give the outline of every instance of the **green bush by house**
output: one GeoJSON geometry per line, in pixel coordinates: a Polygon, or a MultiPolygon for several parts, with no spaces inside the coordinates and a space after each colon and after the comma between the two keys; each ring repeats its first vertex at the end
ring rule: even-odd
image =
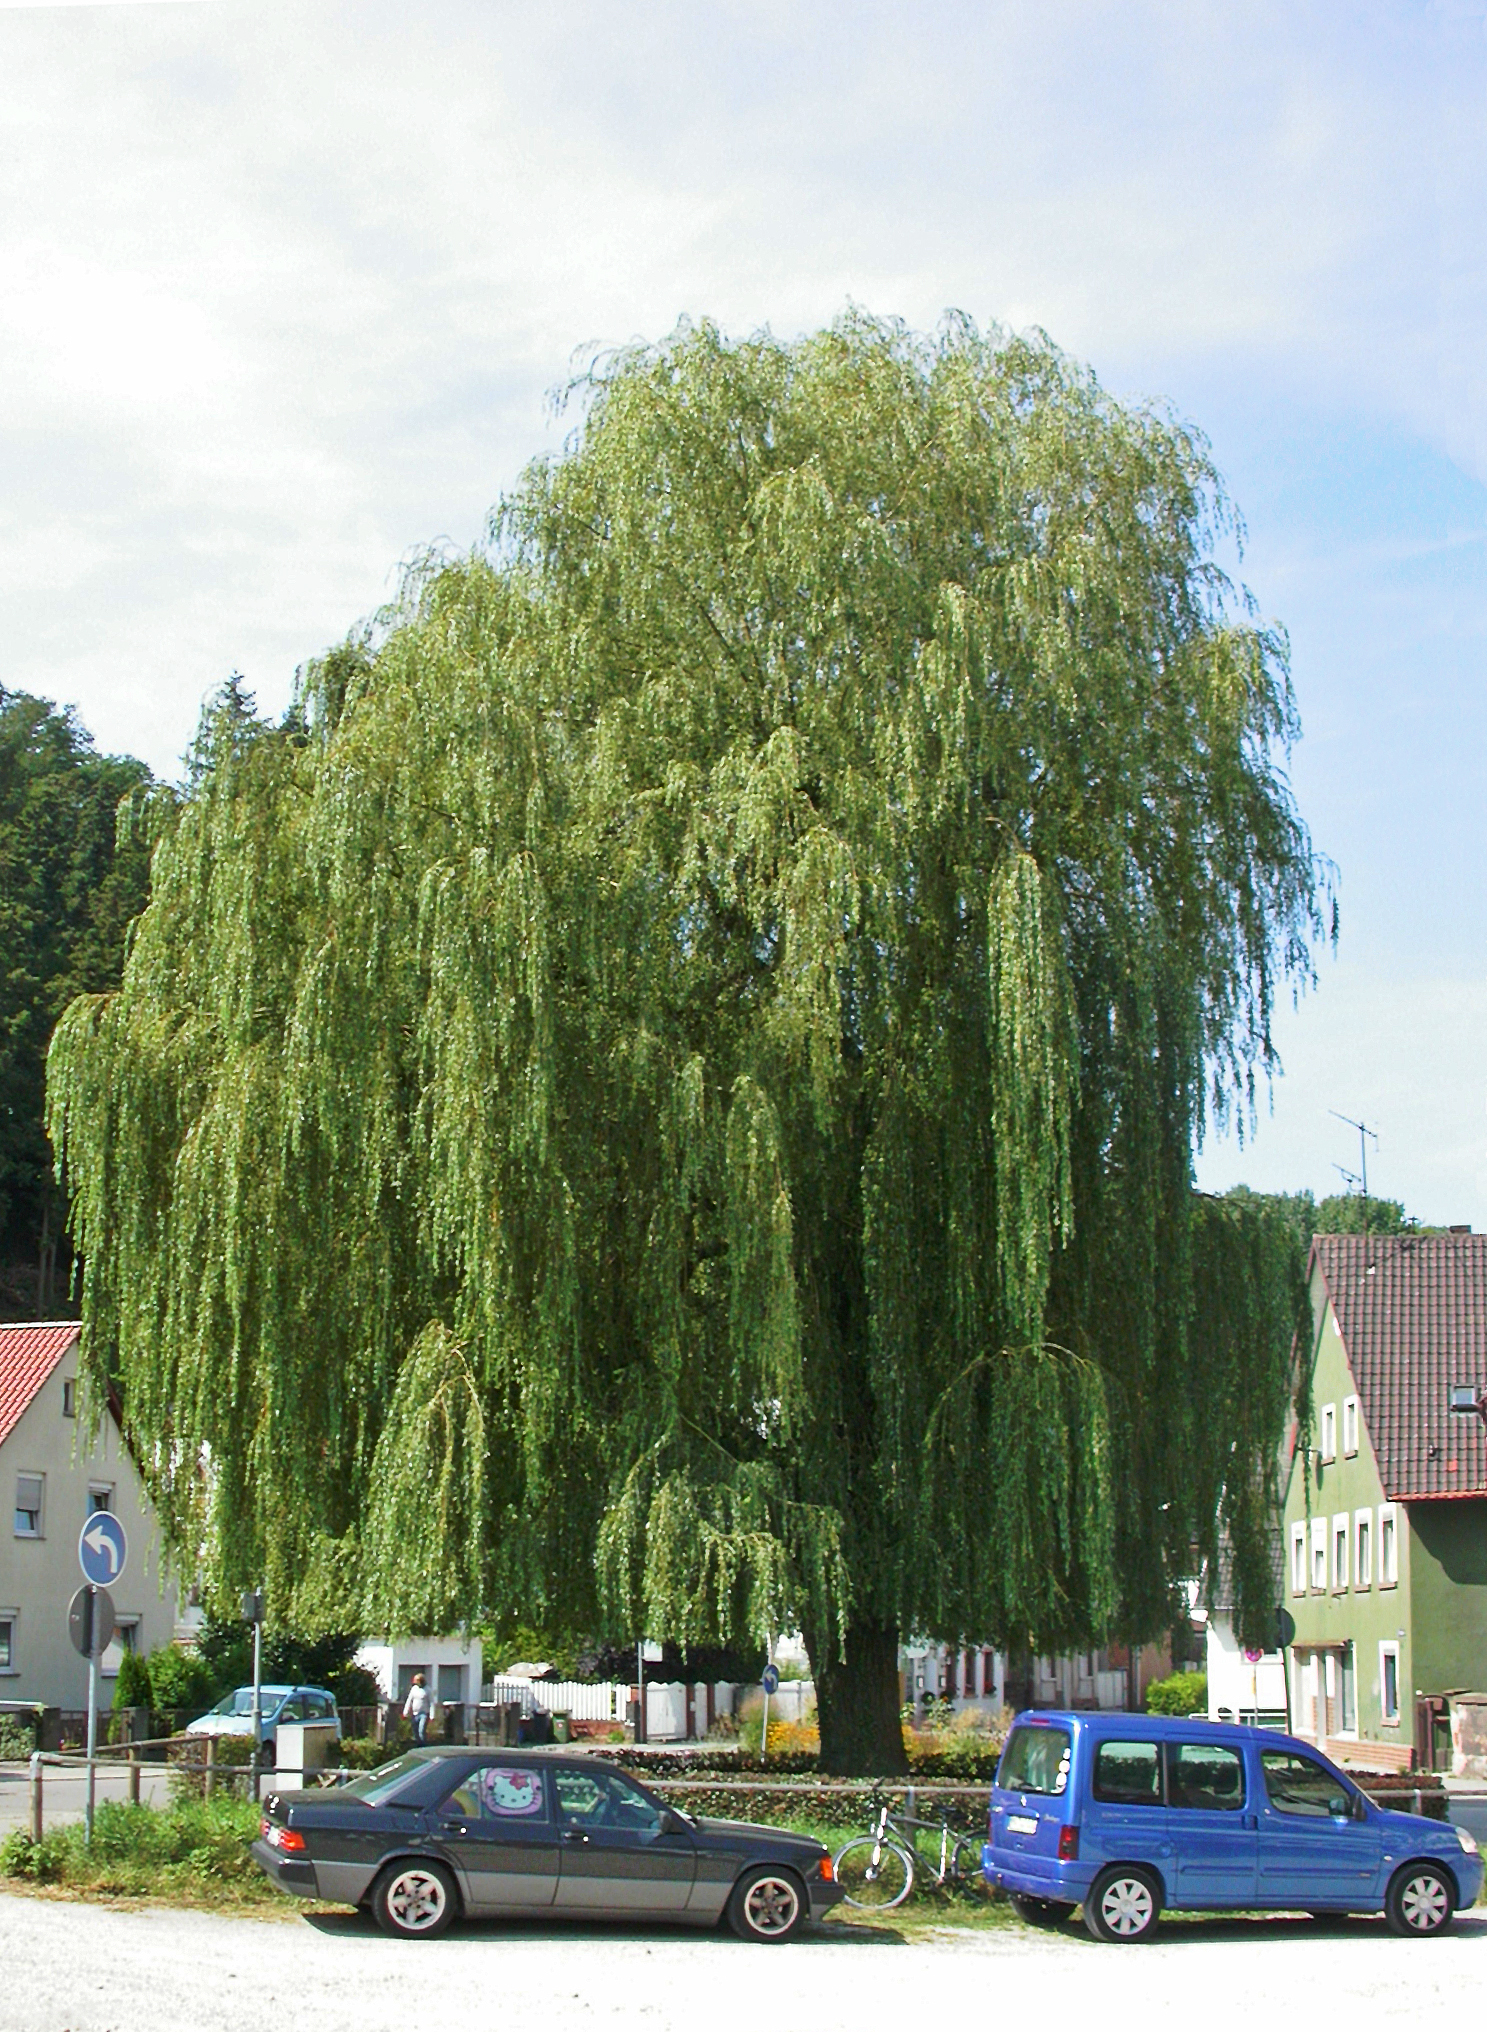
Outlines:
{"type": "Polygon", "coordinates": [[[1207,1677],[1205,1671],[1176,1672],[1164,1679],[1153,1682],[1146,1690],[1145,1706],[1148,1713],[1180,1716],[1207,1714],[1207,1677]]]}

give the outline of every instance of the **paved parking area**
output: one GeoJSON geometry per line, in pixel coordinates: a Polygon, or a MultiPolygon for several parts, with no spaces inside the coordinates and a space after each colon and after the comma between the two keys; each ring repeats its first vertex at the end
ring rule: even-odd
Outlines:
{"type": "Polygon", "coordinates": [[[909,1936],[829,1922],[781,1949],[745,1945],[724,1934],[516,1925],[460,1929],[431,1944],[387,1940],[356,1916],[256,1921],[164,1910],[126,1911],[38,1898],[0,1896],[0,2028],[12,2032],[258,2032],[293,2024],[324,2032],[403,2032],[415,2025],[643,2028],[643,2032],[830,2032],[929,2023],[1098,2027],[1100,2032],[1151,2032],[1154,2026],[1201,2023],[1208,2032],[1308,2021],[1425,2032],[1477,2022],[1487,1974],[1487,1917],[1465,1916],[1450,1936],[1427,1942],[1397,1940],[1369,1921],[1318,1928],[1298,1920],[1172,1923],[1155,1942],[1132,1948],[1097,1947],[1075,1926],[1056,1936],[1019,1928],[909,1936]]]}

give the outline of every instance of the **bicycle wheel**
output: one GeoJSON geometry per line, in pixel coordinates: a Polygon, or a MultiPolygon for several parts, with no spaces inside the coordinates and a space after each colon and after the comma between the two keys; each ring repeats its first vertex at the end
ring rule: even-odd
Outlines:
{"type": "Polygon", "coordinates": [[[844,1890],[846,1902],[861,1909],[886,1909],[897,1906],[907,1898],[913,1886],[914,1866],[909,1852],[895,1843],[866,1835],[845,1843],[833,1859],[834,1875],[844,1890]]]}
{"type": "Polygon", "coordinates": [[[962,1838],[954,1842],[950,1862],[950,1879],[974,1890],[985,1891],[986,1887],[982,1859],[982,1846],[980,1842],[962,1838]]]}

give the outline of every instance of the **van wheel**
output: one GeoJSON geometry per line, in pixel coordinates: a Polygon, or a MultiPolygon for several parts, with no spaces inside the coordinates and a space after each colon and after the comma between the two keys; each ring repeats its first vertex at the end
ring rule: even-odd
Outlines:
{"type": "Polygon", "coordinates": [[[1418,1937],[1433,1935],[1447,1929],[1454,1915],[1455,1894],[1445,1872],[1434,1864],[1422,1861],[1405,1865],[1395,1875],[1389,1886],[1385,1903],[1385,1915],[1390,1928],[1397,1934],[1418,1937]]]}
{"type": "Polygon", "coordinates": [[[1098,1940],[1120,1944],[1133,1943],[1149,1936],[1155,1928],[1161,1904],[1157,1884],[1148,1872],[1135,1866],[1120,1865],[1107,1868],[1097,1877],[1083,1903],[1084,1919],[1087,1930],[1098,1940]]]}
{"type": "Polygon", "coordinates": [[[1051,1927],[1063,1924],[1068,1920],[1075,1908],[1071,1903],[1014,1894],[1011,1900],[1013,1908],[1021,1919],[1028,1924],[1041,1927],[1051,1927]]]}

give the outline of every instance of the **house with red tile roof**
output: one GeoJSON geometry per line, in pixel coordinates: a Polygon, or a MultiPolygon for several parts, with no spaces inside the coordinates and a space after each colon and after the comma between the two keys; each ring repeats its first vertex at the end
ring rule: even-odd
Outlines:
{"type": "Polygon", "coordinates": [[[1284,1515],[1285,1603],[1296,1623],[1287,1688],[1292,1726],[1345,1762],[1377,1768],[1477,1768],[1487,1719],[1487,1237],[1460,1231],[1441,1235],[1317,1236],[1312,1248],[1311,1430],[1293,1437],[1284,1515]]]}
{"type": "Polygon", "coordinates": [[[87,1664],[72,1648],[67,1629],[68,1603],[82,1582],[77,1543],[86,1517],[99,1508],[115,1513],[124,1525],[128,1547],[126,1569],[111,1589],[119,1632],[101,1663],[103,1701],[112,1701],[114,1675],[124,1648],[147,1652],[172,1641],[175,1628],[174,1595],[166,1592],[142,1482],[112,1407],[105,1409],[96,1438],[78,1417],[80,1327],[73,1321],[0,1325],[0,1704],[31,1701],[79,1712],[87,1707],[87,1664]]]}

